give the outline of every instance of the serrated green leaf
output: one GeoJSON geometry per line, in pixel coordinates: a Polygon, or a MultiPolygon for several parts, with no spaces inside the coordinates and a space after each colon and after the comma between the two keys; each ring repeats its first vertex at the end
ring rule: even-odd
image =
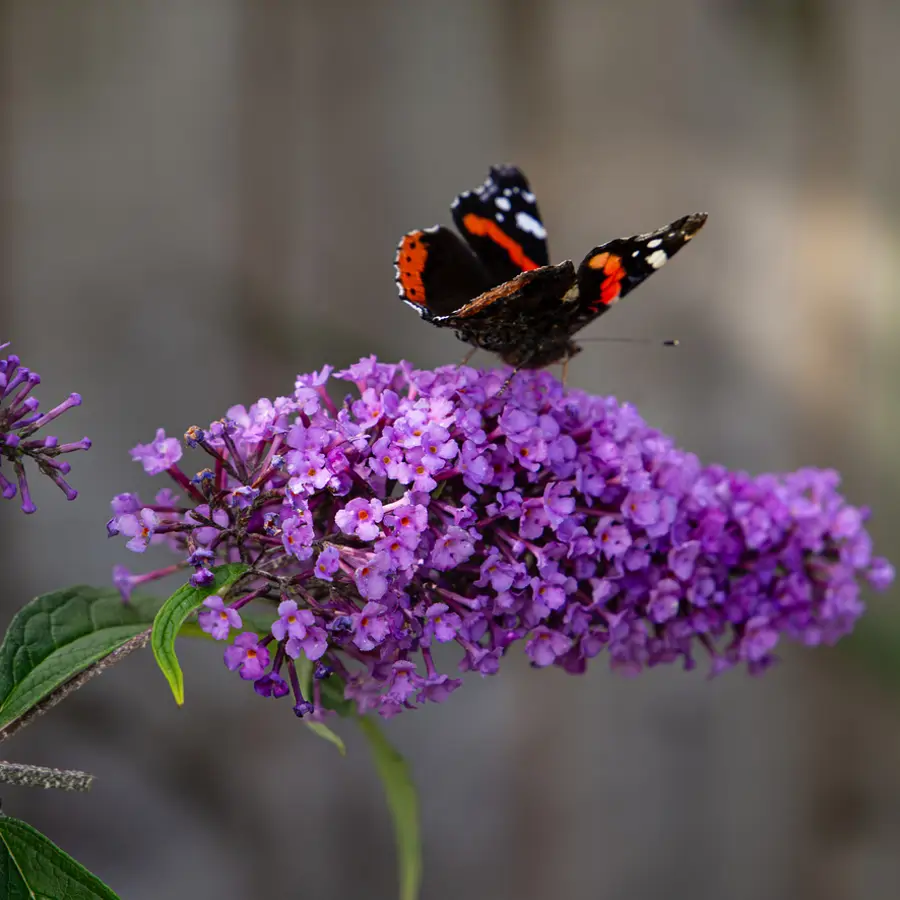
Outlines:
{"type": "Polygon", "coordinates": [[[212,571],[215,577],[212,584],[203,588],[196,588],[188,583],[176,590],[158,612],[153,622],[151,645],[157,664],[169,683],[176,701],[181,706],[184,701],[183,675],[175,651],[175,640],[188,616],[201,605],[208,596],[223,593],[249,569],[245,564],[235,563],[215,567],[212,571]]]}
{"type": "Polygon", "coordinates": [[[4,900],[119,900],[118,896],[95,876],[30,825],[14,818],[0,816],[0,884],[4,900]]]}
{"type": "Polygon", "coordinates": [[[358,719],[360,727],[367,738],[372,750],[377,770],[382,781],[393,820],[397,847],[400,885],[400,900],[417,900],[421,880],[422,856],[417,791],[410,775],[408,765],[403,757],[388,741],[374,720],[366,717],[358,719]]]}
{"type": "Polygon", "coordinates": [[[101,589],[81,585],[39,596],[24,606],[11,621],[0,650],[0,731],[16,720],[56,689],[148,628],[160,602],[151,597],[136,597],[128,604],[123,603],[118,591],[108,588],[101,589]]]}

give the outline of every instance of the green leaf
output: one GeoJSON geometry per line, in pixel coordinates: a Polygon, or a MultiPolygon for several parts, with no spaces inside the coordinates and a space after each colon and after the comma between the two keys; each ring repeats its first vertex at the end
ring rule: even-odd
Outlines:
{"type": "Polygon", "coordinates": [[[397,847],[400,885],[400,900],[417,900],[421,879],[422,857],[417,792],[409,772],[408,764],[387,740],[374,720],[367,718],[359,718],[359,725],[369,742],[378,772],[383,784],[393,820],[397,847]]]}
{"type": "Polygon", "coordinates": [[[344,682],[338,675],[332,674],[320,682],[320,698],[323,706],[334,711],[342,718],[355,718],[357,714],[354,701],[344,699],[344,682]]]}
{"type": "MultiPolygon", "coordinates": [[[[310,700],[313,694],[313,681],[314,663],[304,655],[295,662],[299,683],[304,697],[310,700]]],[[[342,739],[327,726],[319,722],[306,719],[302,719],[308,728],[321,738],[334,744],[342,756],[346,756],[346,748],[342,739]]],[[[328,708],[327,704],[322,704],[328,708]]]]}
{"type": "Polygon", "coordinates": [[[0,647],[0,731],[17,719],[63,684],[149,628],[160,602],[151,597],[136,597],[128,604],[123,603],[118,591],[108,588],[100,589],[82,585],[39,596],[28,603],[14,616],[0,647]]]}
{"type": "Polygon", "coordinates": [[[118,896],[96,877],[34,828],[20,820],[0,816],[0,883],[4,900],[119,900],[118,896]]]}
{"type": "Polygon", "coordinates": [[[322,723],[304,719],[306,726],[319,737],[334,744],[342,756],[346,756],[346,748],[342,739],[331,729],[322,723]]]}
{"type": "Polygon", "coordinates": [[[158,665],[169,683],[176,701],[181,706],[184,701],[183,675],[175,652],[174,643],[187,617],[200,606],[207,597],[216,594],[222,594],[230,587],[248,570],[248,566],[240,563],[218,566],[212,570],[215,577],[212,584],[203,588],[196,588],[188,583],[179,588],[163,605],[154,619],[151,640],[151,646],[158,665]]]}

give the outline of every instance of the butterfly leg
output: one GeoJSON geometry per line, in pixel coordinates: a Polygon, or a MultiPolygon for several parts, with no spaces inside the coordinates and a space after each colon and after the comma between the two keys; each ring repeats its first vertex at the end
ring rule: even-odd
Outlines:
{"type": "Polygon", "coordinates": [[[467,365],[479,348],[475,347],[468,352],[459,364],[460,367],[467,365]]]}
{"type": "Polygon", "coordinates": [[[562,371],[561,380],[564,388],[567,382],[567,377],[569,361],[569,357],[566,357],[562,363],[562,371]]]}

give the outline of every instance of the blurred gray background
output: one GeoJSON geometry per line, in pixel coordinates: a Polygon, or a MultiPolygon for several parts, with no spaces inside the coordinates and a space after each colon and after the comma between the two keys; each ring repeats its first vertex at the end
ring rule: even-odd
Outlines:
{"type": "MultiPolygon", "coordinates": [[[[896,462],[900,332],[900,5],[884,0],[555,0],[420,2],[51,2],[0,2],[0,334],[45,379],[39,396],[47,407],[75,389],[86,399],[59,429],[67,439],[91,434],[95,449],[72,460],[79,501],[68,505],[52,486],[37,490],[40,513],[25,520],[11,503],[0,508],[3,627],[27,597],[73,582],[106,583],[113,563],[150,564],[104,538],[110,494],[153,487],[127,453],[161,426],[177,435],[239,403],[290,392],[295,373],[372,354],[427,366],[457,361],[464,349],[451,335],[426,326],[396,299],[391,263],[402,232],[448,220],[452,196],[483,181],[489,163],[515,161],[529,174],[549,229],[553,259],[576,258],[603,240],[659,226],[689,211],[709,210],[710,222],[691,248],[587,334],[681,338],[680,350],[591,343],[570,369],[571,384],[636,402],[646,419],[710,461],[758,472],[811,464],[841,469],[851,501],[874,505],[877,548],[896,560],[900,505],[896,462]]],[[[759,681],[734,673],[713,682],[671,669],[624,681],[597,664],[584,679],[532,669],[514,655],[499,678],[471,679],[446,705],[400,716],[386,730],[409,758],[423,793],[426,898],[878,900],[900,896],[900,697],[890,664],[900,667],[891,597],[878,598],[855,651],[795,651],[759,681]]],[[[188,706],[178,710],[147,653],[134,656],[4,745],[3,755],[18,761],[88,769],[99,776],[92,794],[72,797],[5,787],[3,810],[33,823],[129,899],[246,897],[391,898],[396,890],[390,822],[364,744],[347,726],[348,759],[307,732],[284,705],[261,700],[222,667],[220,647],[185,643],[188,706]]]]}

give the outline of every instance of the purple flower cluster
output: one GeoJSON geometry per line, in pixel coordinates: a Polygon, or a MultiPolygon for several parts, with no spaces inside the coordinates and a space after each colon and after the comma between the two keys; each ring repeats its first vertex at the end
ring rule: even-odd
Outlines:
{"type": "MultiPolygon", "coordinates": [[[[39,401],[30,394],[41,380],[38,374],[20,365],[20,358],[14,354],[0,359],[0,496],[9,500],[20,494],[22,512],[33,513],[37,509],[31,498],[24,462],[27,457],[65,493],[68,500],[74,500],[78,492],[64,480],[72,466],[66,461],[56,459],[62,454],[90,448],[92,442],[86,437],[77,442],[61,444],[57,437],[33,438],[35,433],[70,408],[81,404],[81,396],[74,393],[59,405],[45,413],[39,413],[39,401]],[[7,478],[2,471],[4,461],[12,468],[14,480],[7,478]]],[[[0,344],[1,351],[9,344],[0,344]]]]}
{"type": "MultiPolygon", "coordinates": [[[[319,679],[334,673],[359,709],[389,716],[428,700],[443,701],[461,682],[435,668],[434,645],[457,645],[461,670],[493,675],[509,647],[520,641],[533,664],[583,672],[589,659],[604,653],[613,669],[626,674],[678,660],[689,669],[702,654],[715,673],[744,662],[752,673],[766,669],[782,636],[810,645],[833,642],[849,631],[863,610],[859,579],[883,589],[894,579],[890,564],[873,556],[864,512],[846,503],[834,472],[805,469],[792,474],[755,476],[706,466],[645,424],[631,405],[564,389],[548,372],[520,372],[501,394],[506,373],[453,367],[418,372],[406,364],[384,365],[371,357],[334,376],[358,390],[337,407],[325,391],[331,369],[297,379],[294,395],[234,408],[207,429],[190,428],[185,443],[208,454],[209,464],[190,478],[180,469],[181,445],[163,433],[132,452],[149,474],[169,473],[183,494],[164,489],[149,506],[130,493],[115,497],[109,534],[123,534],[134,552],[161,541],[180,554],[195,586],[212,583],[212,565],[240,560],[251,568],[229,596],[210,596],[200,616],[201,627],[218,640],[243,627],[239,610],[250,601],[271,603],[278,615],[268,634],[241,633],[225,653],[225,662],[265,696],[293,695],[298,716],[320,709],[319,679]],[[303,697],[295,661],[315,667],[312,696],[303,697]]],[[[169,573],[173,567],[136,578],[120,568],[115,579],[126,594],[136,583],[169,573]]]]}

